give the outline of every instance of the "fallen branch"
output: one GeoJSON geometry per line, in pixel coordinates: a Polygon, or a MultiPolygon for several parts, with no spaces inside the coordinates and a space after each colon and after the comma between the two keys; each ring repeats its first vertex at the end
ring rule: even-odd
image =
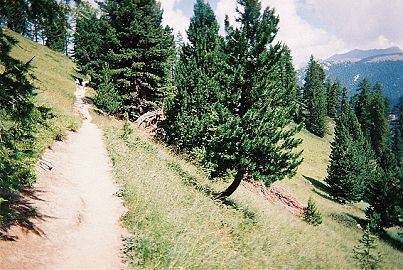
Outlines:
{"type": "Polygon", "coordinates": [[[164,114],[162,110],[160,108],[159,110],[151,111],[148,112],[140,116],[134,123],[135,124],[139,127],[144,123],[144,127],[145,127],[156,124],[158,122],[164,119],[164,114]]]}
{"type": "Polygon", "coordinates": [[[40,159],[39,162],[39,164],[42,169],[51,171],[53,168],[54,167],[52,163],[49,161],[42,159],[40,159]]]}

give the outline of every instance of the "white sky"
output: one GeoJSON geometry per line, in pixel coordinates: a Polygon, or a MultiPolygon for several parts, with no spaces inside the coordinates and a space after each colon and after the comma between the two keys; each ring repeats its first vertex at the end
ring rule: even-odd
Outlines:
{"type": "MultiPolygon", "coordinates": [[[[403,49],[403,0],[261,0],[262,7],[268,6],[274,8],[280,19],[278,39],[287,44],[292,51],[294,62],[298,68],[309,59],[311,53],[317,58],[325,59],[336,53],[342,53],[354,49],[386,48],[393,46],[397,46],[403,49]]],[[[185,37],[190,17],[193,13],[194,0],[160,0],[164,13],[163,17],[164,23],[173,27],[176,33],[180,31],[185,37]]],[[[226,13],[233,20],[236,14],[235,10],[236,0],[209,0],[221,26],[226,13]]]]}

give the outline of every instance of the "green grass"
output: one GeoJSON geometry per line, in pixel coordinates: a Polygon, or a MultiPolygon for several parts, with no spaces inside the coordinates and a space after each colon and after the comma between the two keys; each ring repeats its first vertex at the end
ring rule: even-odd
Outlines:
{"type": "MultiPolygon", "coordinates": [[[[241,186],[226,204],[214,201],[208,194],[215,190],[222,190],[228,183],[209,180],[201,169],[173,153],[167,147],[154,142],[136,129],[126,140],[121,139],[122,129],[122,122],[94,114],[94,120],[105,132],[107,146],[114,165],[114,177],[121,187],[120,193],[129,212],[123,217],[123,222],[132,235],[126,242],[126,254],[132,268],[159,269],[274,269],[282,268],[327,269],[344,269],[359,268],[353,258],[352,247],[357,244],[362,232],[357,226],[357,221],[364,217],[363,210],[365,204],[355,204],[347,207],[338,204],[327,198],[322,180],[326,174],[331,136],[320,139],[303,130],[300,135],[304,140],[304,161],[295,177],[275,183],[290,191],[302,202],[306,203],[309,196],[313,198],[322,214],[323,222],[320,226],[309,225],[279,205],[272,203],[241,186]]],[[[402,269],[403,253],[378,239],[378,249],[383,255],[382,269],[402,269]]]]}
{"type": "Polygon", "coordinates": [[[13,38],[18,42],[12,49],[11,56],[19,60],[24,63],[35,57],[32,62],[31,67],[31,73],[36,79],[32,82],[36,89],[37,95],[34,102],[38,106],[43,106],[51,109],[48,121],[47,126],[39,126],[36,143],[36,152],[38,156],[56,139],[60,140],[64,139],[69,130],[73,131],[77,130],[81,123],[81,117],[74,111],[73,107],[75,98],[74,96],[75,84],[72,76],[82,76],[75,71],[75,64],[67,57],[61,53],[53,51],[18,34],[5,28],[3,33],[13,38]]]}

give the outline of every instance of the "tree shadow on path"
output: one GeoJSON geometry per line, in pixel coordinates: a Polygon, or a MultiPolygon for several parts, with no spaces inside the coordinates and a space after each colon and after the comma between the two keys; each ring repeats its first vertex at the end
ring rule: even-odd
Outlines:
{"type": "Polygon", "coordinates": [[[30,188],[22,190],[20,194],[7,194],[7,200],[0,205],[0,240],[11,241],[17,241],[19,236],[11,234],[10,228],[15,226],[21,228],[25,232],[32,232],[42,237],[47,236],[45,232],[35,224],[34,220],[45,220],[53,217],[39,213],[33,204],[34,201],[43,201],[39,195],[45,191],[30,188]]]}

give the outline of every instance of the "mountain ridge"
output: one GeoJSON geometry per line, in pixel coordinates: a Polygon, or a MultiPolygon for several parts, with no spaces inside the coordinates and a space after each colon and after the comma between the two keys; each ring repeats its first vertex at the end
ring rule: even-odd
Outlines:
{"type": "Polygon", "coordinates": [[[362,60],[369,57],[385,55],[403,53],[403,52],[399,47],[395,46],[383,49],[369,49],[367,50],[355,49],[342,54],[335,54],[325,60],[325,61],[332,62],[353,62],[362,60]]]}
{"type": "MultiPolygon", "coordinates": [[[[399,99],[403,94],[403,51],[398,47],[391,47],[386,49],[359,50],[355,49],[343,54],[336,54],[325,60],[317,60],[324,70],[327,77],[333,80],[339,79],[344,86],[348,88],[350,96],[354,95],[362,79],[367,78],[374,85],[376,81],[380,81],[384,87],[384,94],[390,99],[392,106],[396,105],[399,99]]],[[[297,70],[298,83],[301,87],[304,83],[304,79],[306,74],[306,66],[297,70]]]]}

